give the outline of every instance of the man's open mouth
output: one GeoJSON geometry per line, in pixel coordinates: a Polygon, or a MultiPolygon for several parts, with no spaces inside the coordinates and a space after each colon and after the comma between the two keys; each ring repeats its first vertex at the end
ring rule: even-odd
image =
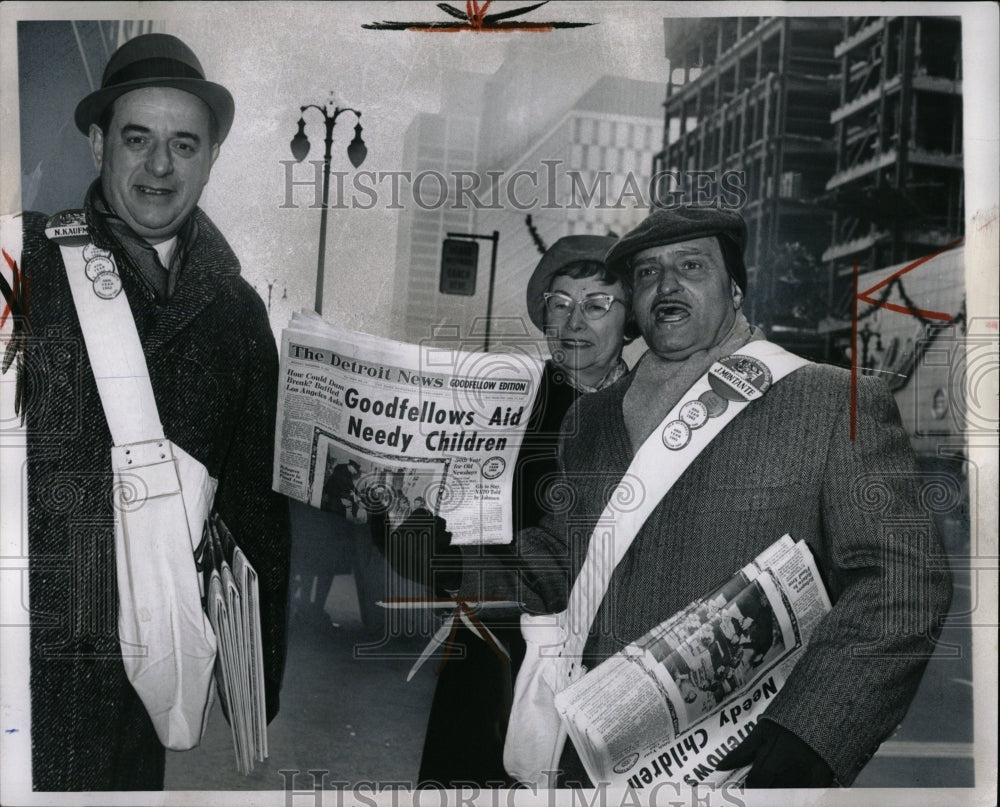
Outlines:
{"type": "Polygon", "coordinates": [[[657,323],[676,323],[688,318],[691,313],[685,304],[673,301],[663,301],[654,305],[652,312],[657,323]]]}
{"type": "Polygon", "coordinates": [[[173,189],[161,188],[155,188],[143,185],[136,185],[135,188],[140,194],[155,196],[165,196],[173,193],[173,189]]]}

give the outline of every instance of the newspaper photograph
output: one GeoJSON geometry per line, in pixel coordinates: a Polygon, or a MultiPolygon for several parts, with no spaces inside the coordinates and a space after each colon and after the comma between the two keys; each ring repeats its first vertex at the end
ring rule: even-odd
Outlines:
{"type": "MultiPolygon", "coordinates": [[[[655,646],[677,647],[691,637],[709,618],[737,596],[765,569],[778,563],[789,554],[796,551],[796,542],[786,533],[711,593],[693,602],[687,607],[634,642],[637,649],[650,649],[655,646]]],[[[661,658],[666,654],[659,652],[661,658]]]]}
{"type": "Polygon", "coordinates": [[[830,610],[831,604],[807,544],[784,536],[711,595],[699,600],[601,664],[556,696],[556,703],[591,779],[639,789],[661,781],[716,785],[739,781],[746,771],[716,771],[715,767],[724,755],[745,738],[769,702],[781,688],[819,620],[830,610]]]}
{"type": "Polygon", "coordinates": [[[542,364],[524,352],[487,354],[407,344],[330,326],[312,312],[296,314],[282,334],[278,411],[274,459],[274,490],[323,510],[341,509],[353,519],[363,519],[366,505],[384,507],[394,527],[419,497],[430,510],[447,521],[453,544],[508,544],[513,538],[511,491],[513,468],[540,379],[542,364]]]}

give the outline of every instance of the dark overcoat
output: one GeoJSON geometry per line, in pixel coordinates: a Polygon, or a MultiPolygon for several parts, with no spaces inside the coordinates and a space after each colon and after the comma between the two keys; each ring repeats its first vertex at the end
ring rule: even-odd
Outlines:
{"type": "MultiPolygon", "coordinates": [[[[28,522],[33,783],[36,790],[162,789],[165,755],[143,706],[125,676],[118,644],[110,437],[58,248],[44,237],[44,216],[25,214],[22,264],[30,286],[29,341],[26,353],[28,522]]],[[[165,435],[206,466],[219,485],[214,505],[259,573],[269,717],[276,712],[284,662],[289,543],[287,500],[271,491],[277,380],[277,353],[263,303],[241,276],[237,257],[206,215],[196,209],[197,233],[169,303],[159,304],[138,279],[137,270],[115,242],[94,242],[114,252],[141,340],[165,435]]]]}
{"type": "MultiPolygon", "coordinates": [[[[509,662],[462,625],[452,639],[452,650],[440,673],[431,707],[419,771],[419,781],[449,786],[456,782],[474,783],[480,786],[504,784],[507,780],[502,761],[512,684],[525,652],[517,611],[504,615],[491,610],[480,615],[511,656],[509,662]]],[[[526,526],[536,524],[551,505],[552,489],[558,479],[557,451],[561,426],[567,411],[581,393],[567,383],[564,371],[550,361],[545,364],[512,476],[513,518],[515,536],[526,526]]],[[[501,564],[517,550],[515,543],[504,546],[463,547],[464,562],[473,568],[486,561],[501,564]]],[[[399,527],[412,553],[419,544],[420,525],[412,519],[399,527]]],[[[446,580],[449,572],[446,542],[439,535],[438,546],[445,554],[438,569],[432,561],[430,573],[446,580]]],[[[397,561],[393,566],[399,570],[426,567],[411,555],[408,567],[397,561]]]]}

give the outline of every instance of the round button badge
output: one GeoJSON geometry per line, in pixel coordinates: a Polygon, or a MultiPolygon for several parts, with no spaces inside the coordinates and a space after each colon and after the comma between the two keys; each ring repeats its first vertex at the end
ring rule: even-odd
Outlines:
{"type": "Polygon", "coordinates": [[[96,277],[93,283],[94,292],[100,299],[111,300],[118,296],[122,289],[122,283],[121,278],[116,272],[105,272],[96,277]]]}
{"type": "Polygon", "coordinates": [[[679,413],[679,418],[692,429],[698,429],[706,422],[709,416],[709,411],[705,403],[699,400],[694,400],[687,402],[681,406],[679,413]]]}
{"type": "Polygon", "coordinates": [[[662,439],[665,446],[671,450],[678,450],[684,448],[690,440],[691,436],[691,430],[689,426],[681,420],[673,420],[664,427],[662,434],[662,439]]]}
{"type": "Polygon", "coordinates": [[[740,354],[734,354],[720,360],[710,368],[708,378],[711,388],[724,399],[737,402],[754,400],[764,394],[771,385],[773,378],[768,367],[755,358],[740,354]]]}
{"type": "Polygon", "coordinates": [[[705,405],[709,417],[718,417],[725,411],[728,406],[729,402],[713,391],[709,390],[702,393],[699,397],[699,401],[705,405]]]}
{"type": "Polygon", "coordinates": [[[98,276],[104,273],[111,272],[115,272],[115,266],[111,259],[105,255],[98,255],[88,260],[85,265],[85,272],[88,279],[94,282],[98,276]]]}
{"type": "Polygon", "coordinates": [[[89,261],[96,257],[105,257],[110,255],[109,251],[101,248],[92,243],[88,243],[83,247],[83,251],[82,253],[85,261],[89,261]]]}

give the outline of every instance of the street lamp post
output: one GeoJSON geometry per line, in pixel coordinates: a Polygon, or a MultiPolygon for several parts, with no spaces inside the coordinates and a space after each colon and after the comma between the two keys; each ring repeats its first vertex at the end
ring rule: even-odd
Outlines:
{"type": "Polygon", "coordinates": [[[492,246],[486,317],[485,327],[484,352],[488,352],[490,345],[492,312],[495,280],[499,231],[494,230],[491,235],[471,233],[460,233],[448,232],[446,238],[488,240],[492,242],[492,246]]]}
{"type": "Polygon", "coordinates": [[[323,161],[324,167],[320,232],[315,301],[315,311],[322,315],[322,300],[330,170],[333,132],[336,121],[341,114],[351,111],[356,117],[355,136],[347,148],[348,157],[352,165],[356,168],[362,164],[367,154],[367,149],[361,136],[362,128],[360,122],[361,112],[356,109],[335,107],[331,115],[326,106],[311,104],[300,107],[300,118],[298,122],[298,130],[290,144],[293,157],[300,163],[308,154],[311,145],[304,131],[305,124],[304,114],[307,109],[316,109],[322,114],[325,126],[325,151],[323,161]]]}

